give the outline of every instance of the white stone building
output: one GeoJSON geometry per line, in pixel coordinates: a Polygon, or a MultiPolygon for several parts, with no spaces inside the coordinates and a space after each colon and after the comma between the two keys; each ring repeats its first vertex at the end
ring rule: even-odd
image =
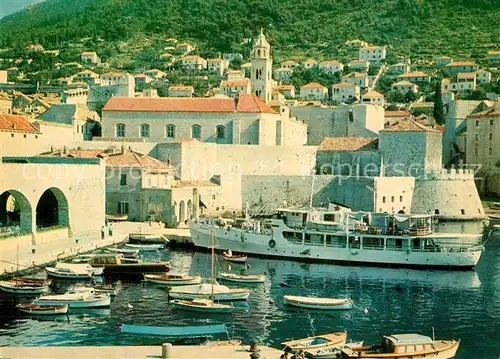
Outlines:
{"type": "Polygon", "coordinates": [[[352,83],[346,82],[344,83],[339,83],[332,86],[332,101],[336,103],[340,103],[348,101],[355,101],[360,99],[360,87],[352,83]]]}
{"type": "Polygon", "coordinates": [[[167,76],[167,73],[158,69],[151,69],[146,71],[143,73],[147,75],[150,77],[155,80],[158,80],[163,78],[167,76]]]}
{"type": "Polygon", "coordinates": [[[478,67],[476,63],[472,61],[454,61],[444,66],[444,72],[450,76],[453,76],[459,74],[457,73],[466,72],[473,72],[477,71],[478,67]]]}
{"type": "Polygon", "coordinates": [[[413,83],[430,83],[431,77],[431,76],[424,72],[420,71],[416,72],[409,72],[398,76],[398,78],[404,80],[409,81],[413,83]]]}
{"type": "Polygon", "coordinates": [[[97,54],[96,52],[85,51],[81,53],[81,62],[84,64],[88,63],[96,65],[100,65],[101,64],[101,60],[97,54]]]}
{"type": "Polygon", "coordinates": [[[440,67],[444,67],[449,64],[453,62],[453,59],[447,56],[442,56],[436,59],[436,66],[440,67]]]}
{"type": "Polygon", "coordinates": [[[349,71],[355,71],[368,72],[370,66],[370,62],[366,60],[351,60],[348,65],[349,71]]]}
{"type": "Polygon", "coordinates": [[[220,75],[218,76],[223,76],[223,75],[225,71],[228,67],[229,65],[228,61],[221,58],[216,58],[212,59],[208,59],[207,61],[207,65],[208,71],[220,75]]]}
{"type": "Polygon", "coordinates": [[[87,69],[76,74],[76,76],[75,76],[78,81],[82,81],[88,83],[93,83],[99,80],[99,74],[91,70],[89,70],[87,69]]]}
{"type": "Polygon", "coordinates": [[[493,51],[488,51],[487,58],[489,65],[493,66],[497,66],[500,65],[500,51],[496,50],[491,50],[493,51]]]}
{"type": "Polygon", "coordinates": [[[103,109],[103,137],[127,140],[139,140],[151,142],[169,142],[189,138],[205,142],[224,144],[278,145],[276,144],[299,145],[305,144],[307,137],[307,125],[301,122],[290,118],[287,112],[277,112],[268,106],[254,95],[242,94],[236,99],[224,98],[127,98],[112,97],[103,109]]]}
{"type": "Polygon", "coordinates": [[[197,55],[191,55],[187,56],[184,56],[184,57],[180,59],[181,63],[181,66],[185,69],[191,70],[194,71],[201,71],[206,69],[207,67],[207,60],[197,55]]]}
{"type": "Polygon", "coordinates": [[[359,59],[361,60],[365,60],[369,61],[378,62],[382,60],[385,60],[386,56],[386,46],[368,46],[364,47],[359,48],[359,59]]]}
{"type": "Polygon", "coordinates": [[[184,42],[176,45],[176,50],[185,54],[187,54],[193,51],[195,48],[194,46],[186,42],[184,42]]]}
{"type": "Polygon", "coordinates": [[[306,69],[310,69],[317,65],[318,64],[317,61],[311,58],[310,58],[306,60],[302,63],[302,66],[306,69]]]}
{"type": "Polygon", "coordinates": [[[317,100],[321,101],[326,99],[328,96],[328,89],[324,86],[320,84],[315,82],[312,82],[305,85],[300,88],[300,97],[301,99],[310,100],[317,100]]]}
{"type": "Polygon", "coordinates": [[[228,70],[226,74],[227,74],[227,80],[231,81],[234,80],[240,80],[244,78],[245,78],[245,71],[243,70],[228,70]]]}
{"type": "Polygon", "coordinates": [[[391,73],[394,74],[402,74],[410,72],[411,67],[410,66],[408,63],[398,63],[391,66],[391,73]]]}
{"type": "Polygon", "coordinates": [[[294,71],[290,68],[279,68],[275,70],[274,71],[274,78],[278,81],[288,81],[292,78],[293,72],[294,71]]]}
{"type": "Polygon", "coordinates": [[[411,82],[403,80],[401,80],[391,85],[391,90],[394,91],[398,91],[402,93],[406,93],[410,92],[417,93],[418,91],[418,85],[415,84],[411,82]]]}
{"type": "Polygon", "coordinates": [[[364,89],[368,87],[369,79],[367,73],[352,72],[342,77],[342,82],[346,83],[350,83],[358,85],[361,89],[364,89]]]}
{"type": "Polygon", "coordinates": [[[330,60],[328,61],[323,61],[319,63],[319,69],[327,73],[333,73],[342,72],[344,68],[344,65],[340,62],[336,60],[330,60]]]}
{"type": "Polygon", "coordinates": [[[481,70],[476,71],[476,82],[479,83],[490,83],[491,81],[491,76],[492,78],[491,72],[483,69],[481,70]]]}
{"type": "Polygon", "coordinates": [[[381,106],[383,107],[385,103],[385,96],[378,92],[373,90],[366,93],[361,96],[361,102],[364,103],[381,106]]]}
{"type": "Polygon", "coordinates": [[[170,97],[186,97],[190,98],[193,97],[194,93],[194,87],[192,86],[176,85],[172,85],[168,87],[168,93],[170,97]]]}
{"type": "Polygon", "coordinates": [[[295,91],[295,87],[292,85],[278,85],[276,88],[277,90],[285,96],[285,98],[294,98],[296,94],[295,91]]]}
{"type": "Polygon", "coordinates": [[[144,85],[152,82],[153,80],[153,78],[152,78],[146,74],[142,73],[144,74],[138,74],[134,75],[135,84],[136,86],[140,85],[144,85]]]}
{"type": "Polygon", "coordinates": [[[282,68],[288,68],[292,69],[296,67],[297,66],[297,62],[293,60],[287,60],[281,63],[281,65],[282,68]]]}
{"type": "Polygon", "coordinates": [[[270,46],[261,30],[259,37],[255,41],[251,54],[251,77],[252,93],[260,98],[266,103],[271,100],[272,92],[272,59],[270,46]]]}
{"type": "Polygon", "coordinates": [[[221,93],[229,97],[235,98],[242,94],[251,94],[251,86],[250,79],[246,78],[236,80],[225,80],[221,81],[220,88],[221,93]]]}
{"type": "Polygon", "coordinates": [[[8,78],[7,71],[3,70],[0,70],[0,84],[6,84],[8,82],[8,78]]]}

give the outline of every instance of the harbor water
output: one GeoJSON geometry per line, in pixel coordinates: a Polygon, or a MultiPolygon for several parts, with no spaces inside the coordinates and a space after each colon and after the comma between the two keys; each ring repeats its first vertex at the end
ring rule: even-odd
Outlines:
{"type": "MultiPolygon", "coordinates": [[[[269,281],[264,284],[247,286],[253,290],[248,302],[235,303],[237,310],[232,314],[210,314],[187,312],[170,308],[166,288],[143,283],[125,283],[109,309],[81,310],[59,318],[32,318],[16,313],[14,298],[5,295],[0,297],[0,345],[22,346],[149,345],[163,342],[162,338],[121,334],[118,328],[120,323],[165,326],[202,325],[213,323],[226,323],[231,337],[277,347],[281,341],[334,331],[347,330],[351,340],[364,340],[365,344],[378,344],[382,335],[413,332],[432,336],[433,327],[436,338],[461,338],[461,345],[456,358],[499,359],[500,352],[500,235],[488,237],[483,256],[474,271],[417,270],[301,263],[292,261],[249,258],[247,273],[267,274],[269,281]],[[288,294],[328,297],[353,297],[355,306],[351,311],[321,311],[290,308],[283,303],[283,296],[288,294]]],[[[167,250],[148,253],[146,259],[170,259],[175,270],[208,276],[210,272],[210,254],[205,250],[167,250]]],[[[473,231],[476,224],[459,223],[445,225],[446,232],[473,231]]],[[[219,269],[238,273],[245,267],[220,261],[216,263],[219,269]]],[[[55,281],[60,290],[64,290],[67,281],[55,281]]]]}

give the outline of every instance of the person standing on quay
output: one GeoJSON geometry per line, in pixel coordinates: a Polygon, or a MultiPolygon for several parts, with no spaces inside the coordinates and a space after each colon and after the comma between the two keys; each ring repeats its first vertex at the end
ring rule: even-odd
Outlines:
{"type": "Polygon", "coordinates": [[[101,239],[104,239],[105,237],[105,228],[104,224],[101,228],[101,239]]]}
{"type": "Polygon", "coordinates": [[[111,223],[109,224],[109,228],[108,232],[110,237],[114,236],[113,235],[113,228],[111,223]]]}

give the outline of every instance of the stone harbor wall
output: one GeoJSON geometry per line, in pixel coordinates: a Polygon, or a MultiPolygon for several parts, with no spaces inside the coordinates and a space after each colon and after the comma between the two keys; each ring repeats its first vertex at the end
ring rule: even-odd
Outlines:
{"type": "Polygon", "coordinates": [[[427,179],[416,179],[411,212],[425,214],[436,214],[440,218],[450,220],[475,220],[485,218],[485,213],[474,180],[474,174],[468,170],[443,170],[442,173],[431,176],[427,179]]]}

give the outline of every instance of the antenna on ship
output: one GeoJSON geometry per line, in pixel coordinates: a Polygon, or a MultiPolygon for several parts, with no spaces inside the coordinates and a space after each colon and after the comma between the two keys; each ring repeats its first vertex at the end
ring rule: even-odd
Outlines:
{"type": "Polygon", "coordinates": [[[435,329],[433,325],[432,330],[432,338],[434,342],[435,340],[435,329]]]}

